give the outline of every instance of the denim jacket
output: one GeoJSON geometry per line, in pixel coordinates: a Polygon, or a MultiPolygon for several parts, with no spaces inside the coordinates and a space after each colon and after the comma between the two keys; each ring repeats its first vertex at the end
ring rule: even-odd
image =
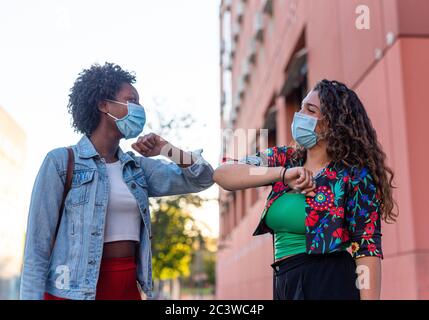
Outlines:
{"type": "MultiPolygon", "coordinates": [[[[316,178],[315,197],[306,196],[305,211],[305,229],[307,254],[322,254],[349,249],[354,259],[366,256],[375,256],[383,259],[381,224],[381,210],[379,198],[373,178],[367,168],[348,167],[340,162],[331,162],[316,178]]],[[[239,162],[261,167],[275,167],[282,166],[286,168],[290,168],[303,165],[303,158],[295,165],[291,160],[295,149],[285,146],[269,148],[254,155],[243,158],[239,162]]],[[[271,183],[271,190],[268,196],[258,224],[253,234],[255,236],[273,232],[265,222],[266,215],[273,202],[285,193],[291,191],[290,185],[283,185],[283,182],[271,183]]]]}
{"type": "MultiPolygon", "coordinates": [[[[35,180],[30,202],[20,293],[20,299],[43,299],[44,291],[60,297],[77,300],[91,300],[95,298],[104,241],[104,229],[109,190],[109,185],[105,161],[98,154],[89,138],[85,134],[76,145],[72,146],[75,156],[75,162],[71,188],[67,196],[57,238],[52,248],[53,239],[58,219],[67,168],[67,152],[65,148],[57,148],[47,154],[35,180]]],[[[213,167],[197,153],[197,162],[183,169],[174,163],[135,155],[132,151],[124,153],[119,147],[118,156],[122,167],[123,179],[136,199],[142,218],[139,252],[137,254],[137,281],[147,296],[151,297],[153,288],[152,273],[151,240],[152,236],[148,197],[155,197],[199,192],[213,185],[213,167]]]]}

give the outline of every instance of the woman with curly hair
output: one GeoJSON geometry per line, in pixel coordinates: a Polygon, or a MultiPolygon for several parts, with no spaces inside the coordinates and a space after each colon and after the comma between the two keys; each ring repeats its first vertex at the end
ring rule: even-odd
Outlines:
{"type": "Polygon", "coordinates": [[[72,116],[74,129],[83,134],[79,142],[70,148],[57,148],[47,154],[34,183],[29,212],[20,295],[21,299],[126,300],[141,300],[139,286],[150,298],[152,289],[151,240],[152,236],[148,197],[190,193],[202,191],[212,185],[213,168],[197,152],[193,153],[182,151],[154,133],[139,138],[132,146],[141,156],[137,156],[132,152],[123,152],[119,146],[120,139],[136,138],[142,131],[146,120],[144,108],[139,104],[139,95],[133,84],[136,77],[115,64],[107,63],[102,66],[96,64],[80,73],[71,90],[68,108],[72,116]],[[149,158],[160,154],[173,161],[167,161],[149,158]],[[65,193],[67,180],[71,182],[69,192],[65,193]]]}
{"type": "Polygon", "coordinates": [[[301,110],[295,114],[291,128],[295,145],[274,147],[232,163],[226,163],[215,170],[214,181],[227,190],[236,190],[271,185],[272,187],[258,225],[253,235],[272,233],[273,239],[274,299],[379,299],[381,287],[381,262],[383,258],[381,238],[381,218],[386,222],[395,222],[397,215],[393,210],[395,203],[392,196],[393,171],[386,166],[386,156],[378,142],[376,133],[359,98],[354,91],[337,81],[321,80],[308,94],[302,102],[301,110]],[[261,172],[255,171],[255,166],[260,167],[261,172]]]}

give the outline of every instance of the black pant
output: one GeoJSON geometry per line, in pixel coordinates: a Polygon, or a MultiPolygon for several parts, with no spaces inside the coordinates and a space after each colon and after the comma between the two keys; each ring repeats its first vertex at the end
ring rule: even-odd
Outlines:
{"type": "Polygon", "coordinates": [[[274,300],[321,300],[325,299],[338,300],[342,299],[351,300],[360,300],[360,292],[356,285],[357,274],[355,272],[356,268],[356,264],[353,257],[346,251],[325,254],[311,254],[303,253],[294,255],[283,260],[272,264],[274,271],[274,300]]]}

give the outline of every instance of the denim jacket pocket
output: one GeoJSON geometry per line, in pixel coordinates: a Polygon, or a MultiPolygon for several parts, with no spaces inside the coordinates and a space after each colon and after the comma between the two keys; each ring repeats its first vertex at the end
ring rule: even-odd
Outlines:
{"type": "Polygon", "coordinates": [[[74,171],[73,176],[71,188],[68,195],[65,203],[72,207],[81,205],[87,203],[89,199],[90,182],[93,180],[95,171],[92,169],[87,170],[80,170],[74,171]]]}

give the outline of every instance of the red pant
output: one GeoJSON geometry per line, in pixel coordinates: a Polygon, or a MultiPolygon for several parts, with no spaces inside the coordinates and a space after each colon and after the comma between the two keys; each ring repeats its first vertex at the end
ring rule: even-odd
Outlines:
{"type": "MultiPolygon", "coordinates": [[[[114,258],[102,259],[100,269],[100,273],[97,285],[96,294],[96,300],[141,300],[141,296],[137,286],[135,257],[127,257],[123,258],[114,258]]],[[[43,299],[48,300],[67,300],[67,299],[54,296],[46,292],[43,299]]]]}

